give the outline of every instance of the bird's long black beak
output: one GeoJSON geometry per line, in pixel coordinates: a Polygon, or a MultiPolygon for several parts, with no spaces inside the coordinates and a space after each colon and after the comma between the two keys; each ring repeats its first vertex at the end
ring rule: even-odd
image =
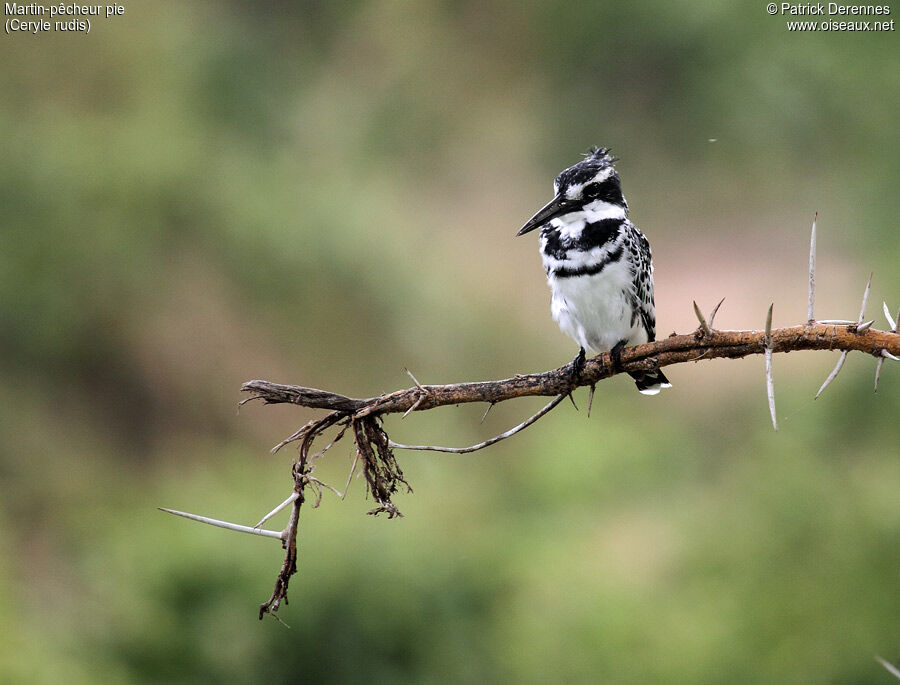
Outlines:
{"type": "Polygon", "coordinates": [[[553,218],[572,210],[575,204],[564,197],[564,196],[558,195],[542,208],[532,217],[526,222],[516,235],[521,236],[545,224],[553,218]]]}

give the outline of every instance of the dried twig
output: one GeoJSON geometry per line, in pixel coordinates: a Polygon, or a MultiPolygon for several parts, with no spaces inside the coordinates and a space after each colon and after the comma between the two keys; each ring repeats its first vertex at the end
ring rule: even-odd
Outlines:
{"type": "Polygon", "coordinates": [[[558,396],[533,415],[516,426],[492,438],[468,447],[448,447],[425,445],[409,445],[401,444],[390,441],[390,447],[399,449],[429,451],[435,451],[458,454],[470,453],[490,446],[517,433],[531,425],[554,408],[569,394],[565,393],[558,396]]]}
{"type": "Polygon", "coordinates": [[[345,498],[349,490],[349,487],[356,469],[360,455],[358,450],[355,454],[347,480],[341,499],[345,498]]]}

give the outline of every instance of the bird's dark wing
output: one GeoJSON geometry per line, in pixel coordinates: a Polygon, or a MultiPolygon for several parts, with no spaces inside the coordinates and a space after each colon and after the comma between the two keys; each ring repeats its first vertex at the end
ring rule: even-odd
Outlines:
{"type": "Polygon", "coordinates": [[[626,240],[628,241],[633,262],[633,303],[635,315],[640,317],[646,332],[649,343],[655,341],[655,308],[653,288],[652,257],[649,243],[641,231],[628,221],[626,233],[626,240]]]}

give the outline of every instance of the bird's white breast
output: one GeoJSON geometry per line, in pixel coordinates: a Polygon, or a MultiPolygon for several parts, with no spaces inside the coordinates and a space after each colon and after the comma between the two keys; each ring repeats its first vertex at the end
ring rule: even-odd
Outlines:
{"type": "MultiPolygon", "coordinates": [[[[563,332],[571,337],[582,347],[597,353],[608,351],[620,341],[624,340],[630,345],[646,342],[646,334],[639,316],[632,327],[634,277],[632,263],[627,253],[621,253],[624,237],[620,234],[607,243],[587,250],[569,249],[563,258],[554,257],[542,249],[542,258],[551,291],[551,313],[563,332]],[[600,273],[558,277],[553,272],[560,269],[577,270],[607,261],[600,273]],[[622,256],[616,261],[608,261],[609,257],[619,251],[622,256]]],[[[584,211],[576,212],[553,220],[552,226],[558,231],[563,241],[577,241],[586,223],[611,218],[625,218],[622,208],[600,202],[602,207],[586,207],[584,211]]],[[[542,236],[542,248],[547,238],[542,236]]]]}
{"type": "Polygon", "coordinates": [[[608,351],[623,339],[632,345],[647,341],[639,321],[632,327],[632,306],[629,294],[631,290],[632,276],[630,266],[625,259],[609,264],[599,274],[559,278],[550,274],[547,279],[551,289],[551,313],[563,332],[573,338],[580,346],[597,353],[608,351]]]}

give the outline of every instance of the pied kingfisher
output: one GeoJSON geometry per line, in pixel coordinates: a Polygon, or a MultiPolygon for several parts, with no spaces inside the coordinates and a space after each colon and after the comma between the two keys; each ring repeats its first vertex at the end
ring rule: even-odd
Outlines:
{"type": "MultiPolygon", "coordinates": [[[[655,340],[655,309],[653,291],[653,267],[649,243],[643,234],[627,217],[628,208],[609,149],[593,147],[584,159],[559,174],[554,183],[555,197],[532,217],[518,232],[519,237],[539,227],[542,259],[551,291],[551,312],[562,331],[574,339],[581,347],[574,366],[578,374],[587,348],[597,353],[610,351],[617,366],[622,348],[655,340]]],[[[630,373],[641,393],[652,395],[671,385],[660,369],[655,371],[630,373]]]]}

